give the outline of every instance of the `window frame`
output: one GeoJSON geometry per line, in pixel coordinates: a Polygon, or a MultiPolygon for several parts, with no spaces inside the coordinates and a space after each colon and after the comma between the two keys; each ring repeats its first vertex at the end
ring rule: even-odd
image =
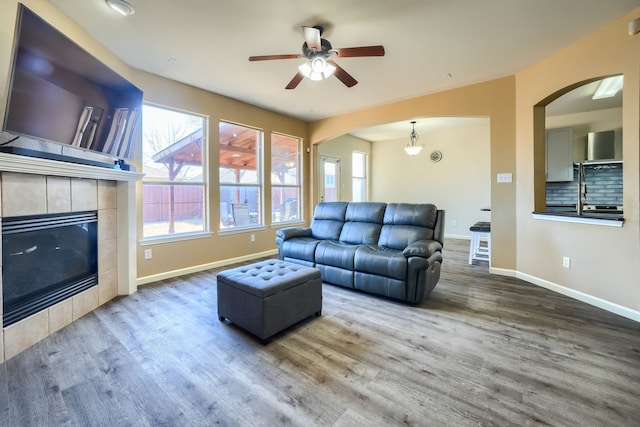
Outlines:
{"type": "Polygon", "coordinates": [[[304,212],[303,187],[304,183],[303,179],[304,173],[303,157],[304,141],[302,137],[294,136],[279,132],[271,132],[270,137],[271,154],[270,177],[269,182],[271,193],[270,215],[272,227],[282,227],[289,226],[296,223],[304,223],[304,212]],[[297,141],[296,162],[296,184],[274,184],[272,179],[274,163],[274,136],[293,139],[297,141]],[[273,190],[278,188],[287,189],[297,189],[298,196],[297,199],[297,210],[300,217],[295,219],[286,221],[274,221],[273,194],[273,190]]]}
{"type": "MultiPolygon", "coordinates": [[[[258,223],[246,225],[225,227],[221,227],[222,217],[218,223],[218,234],[223,235],[246,232],[246,231],[266,229],[265,212],[265,194],[264,163],[264,153],[265,143],[264,130],[260,128],[227,120],[220,119],[218,122],[218,134],[220,139],[220,127],[223,123],[228,125],[242,127],[257,132],[256,155],[256,183],[247,184],[239,183],[223,182],[220,178],[220,171],[221,167],[220,160],[218,162],[218,210],[220,215],[222,201],[223,187],[253,188],[257,188],[258,201],[259,207],[258,215],[259,221],[258,223]]],[[[223,145],[219,139],[218,155],[223,145]]]]}
{"type": "MultiPolygon", "coordinates": [[[[168,242],[190,240],[208,237],[211,236],[209,199],[210,187],[208,160],[209,144],[209,118],[207,115],[184,110],[175,107],[157,104],[145,101],[143,104],[143,122],[144,120],[144,107],[146,106],[186,115],[191,115],[202,119],[202,146],[200,147],[201,153],[201,171],[202,181],[198,182],[186,182],[157,179],[150,180],[145,173],[141,181],[142,189],[142,207],[141,211],[142,223],[142,239],[138,242],[142,246],[162,242],[168,242]],[[202,187],[202,230],[173,233],[149,236],[145,236],[144,231],[145,222],[144,215],[144,192],[145,186],[150,186],[155,185],[168,186],[176,188],[183,186],[195,186],[202,187]]],[[[143,134],[142,139],[142,171],[144,174],[144,151],[145,139],[143,134]]]]}
{"type": "Polygon", "coordinates": [[[363,199],[358,201],[364,202],[369,201],[368,180],[368,153],[360,151],[354,150],[352,153],[351,171],[352,185],[351,191],[352,197],[350,198],[354,201],[355,188],[356,188],[354,184],[356,180],[362,181],[363,189],[363,199]],[[355,173],[354,163],[356,154],[362,156],[362,167],[363,175],[358,177],[355,173]]]}

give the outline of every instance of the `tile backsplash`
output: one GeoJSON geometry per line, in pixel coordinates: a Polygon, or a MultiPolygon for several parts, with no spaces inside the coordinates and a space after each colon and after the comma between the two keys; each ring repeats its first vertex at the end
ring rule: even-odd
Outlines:
{"type": "MultiPolygon", "coordinates": [[[[623,202],[623,163],[610,163],[606,164],[584,164],[584,178],[587,187],[586,202],[593,205],[609,205],[622,206],[623,202]]],[[[546,185],[546,205],[576,205],[578,198],[578,166],[574,164],[574,178],[573,182],[548,182],[546,185]]]]}

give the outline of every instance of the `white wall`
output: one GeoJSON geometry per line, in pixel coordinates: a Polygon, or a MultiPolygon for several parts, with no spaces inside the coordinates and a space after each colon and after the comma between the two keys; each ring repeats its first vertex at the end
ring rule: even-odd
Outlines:
{"type": "Polygon", "coordinates": [[[481,208],[490,207],[491,193],[490,126],[488,118],[485,125],[440,131],[420,135],[420,143],[425,144],[425,149],[415,157],[408,156],[403,150],[408,138],[377,142],[372,143],[372,197],[372,201],[423,203],[434,203],[438,208],[446,210],[445,236],[469,238],[469,226],[478,221],[490,221],[490,212],[481,212],[481,208]],[[434,150],[442,151],[442,161],[436,163],[432,162],[429,155],[434,150]]]}
{"type": "MultiPolygon", "coordinates": [[[[352,201],[352,155],[353,151],[362,152],[368,154],[368,170],[371,175],[371,142],[349,135],[344,135],[337,138],[330,140],[318,145],[318,162],[321,162],[323,155],[340,159],[340,172],[341,176],[340,201],[352,201]]],[[[321,170],[320,163],[317,166],[319,171],[321,170]]]]}

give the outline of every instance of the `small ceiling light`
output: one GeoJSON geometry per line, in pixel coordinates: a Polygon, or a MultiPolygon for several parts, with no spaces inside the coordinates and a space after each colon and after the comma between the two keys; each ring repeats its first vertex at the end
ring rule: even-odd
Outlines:
{"type": "Polygon", "coordinates": [[[303,76],[312,80],[318,81],[330,77],[336,71],[336,67],[331,64],[327,62],[323,56],[317,55],[312,58],[298,67],[300,72],[303,76]]]}
{"type": "Polygon", "coordinates": [[[410,121],[413,126],[412,131],[410,135],[410,143],[403,148],[407,154],[411,156],[415,156],[420,153],[420,152],[424,147],[424,145],[417,145],[417,143],[419,136],[415,130],[415,125],[416,121],[410,121]]]}
{"type": "Polygon", "coordinates": [[[623,83],[623,77],[624,76],[620,75],[602,79],[592,98],[593,100],[598,99],[607,98],[615,96],[620,89],[622,89],[623,83]]]}
{"type": "Polygon", "coordinates": [[[107,5],[112,9],[116,11],[124,16],[129,16],[135,14],[135,8],[124,0],[106,0],[107,5]]]}

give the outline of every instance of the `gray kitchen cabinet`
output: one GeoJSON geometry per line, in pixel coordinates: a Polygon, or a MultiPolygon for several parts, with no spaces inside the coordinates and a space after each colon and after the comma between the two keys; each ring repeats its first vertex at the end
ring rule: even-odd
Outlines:
{"type": "Polygon", "coordinates": [[[550,129],[546,131],[546,182],[552,182],[573,181],[574,170],[573,165],[573,128],[558,128],[556,129],[550,129]]]}

